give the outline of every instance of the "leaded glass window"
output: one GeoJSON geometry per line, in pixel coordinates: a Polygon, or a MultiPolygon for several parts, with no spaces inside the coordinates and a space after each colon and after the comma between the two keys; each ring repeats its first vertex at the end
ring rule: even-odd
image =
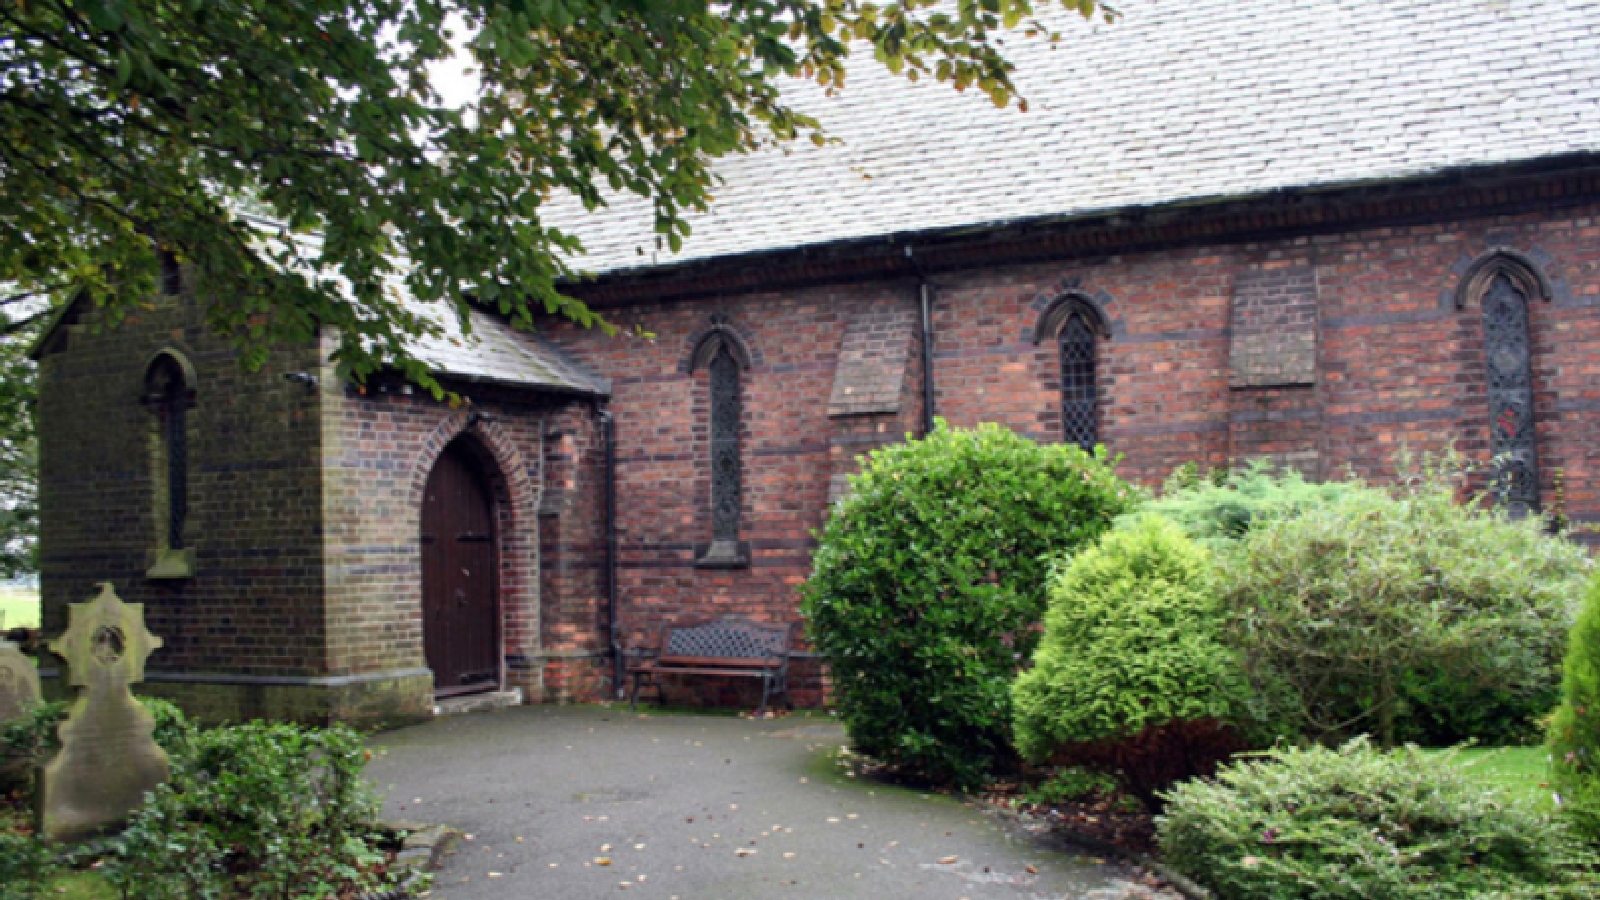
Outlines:
{"type": "Polygon", "coordinates": [[[711,403],[712,513],[714,543],[733,542],[738,540],[741,492],[739,435],[741,415],[740,401],[739,366],[725,342],[716,351],[709,364],[711,403]]]}
{"type": "Polygon", "coordinates": [[[1066,320],[1059,333],[1063,429],[1064,440],[1088,450],[1098,444],[1096,374],[1096,344],[1094,331],[1082,312],[1074,311],[1066,320]]]}
{"type": "Polygon", "coordinates": [[[1530,355],[1527,299],[1504,273],[1495,275],[1482,299],[1487,364],[1491,454],[1493,458],[1493,491],[1512,515],[1524,515],[1538,508],[1538,481],[1530,355]]]}

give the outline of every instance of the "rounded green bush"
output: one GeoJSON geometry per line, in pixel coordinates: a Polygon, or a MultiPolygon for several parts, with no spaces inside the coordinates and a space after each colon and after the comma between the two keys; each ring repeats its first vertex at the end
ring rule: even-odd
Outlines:
{"type": "Polygon", "coordinates": [[[1097,544],[1077,554],[1052,585],[1044,634],[1034,658],[1034,667],[1017,678],[1013,691],[1017,746],[1028,759],[1076,762],[1120,770],[1125,789],[1147,801],[1175,780],[1206,774],[1243,744],[1235,725],[1248,717],[1249,693],[1238,655],[1221,640],[1225,614],[1213,591],[1208,555],[1172,522],[1147,514],[1102,537],[1097,544]]]}
{"type": "Polygon", "coordinates": [[[1036,626],[1045,608],[1045,582],[1051,558],[1091,542],[1140,499],[1137,491],[1116,476],[1102,449],[1092,455],[1069,445],[1040,445],[991,424],[968,432],[941,426],[927,437],[874,452],[821,533],[812,576],[802,590],[802,606],[814,645],[829,667],[838,710],[856,749],[912,774],[970,787],[1016,759],[1010,740],[1010,680],[1036,643],[1036,626]]]}
{"type": "Polygon", "coordinates": [[[1225,900],[1431,900],[1509,896],[1581,896],[1559,890],[1578,874],[1561,866],[1573,850],[1571,838],[1560,822],[1469,781],[1452,765],[1448,754],[1427,754],[1412,748],[1384,754],[1360,738],[1339,748],[1278,749],[1259,759],[1238,762],[1221,770],[1215,780],[1187,782],[1170,791],[1165,812],[1156,822],[1163,859],[1225,900]]]}
{"type": "Polygon", "coordinates": [[[1585,549],[1545,533],[1539,519],[1512,520],[1494,508],[1455,502],[1453,484],[1425,479],[1391,492],[1374,488],[1353,490],[1291,516],[1259,521],[1237,541],[1218,550],[1219,590],[1232,615],[1231,641],[1241,649],[1259,694],[1280,700],[1277,717],[1293,730],[1326,742],[1369,730],[1390,747],[1407,738],[1451,743],[1470,738],[1505,740],[1530,732],[1555,702],[1562,646],[1594,564],[1585,549]]]}
{"type": "Polygon", "coordinates": [[[1600,844],[1600,576],[1591,582],[1585,603],[1571,632],[1564,666],[1563,699],[1551,721],[1548,740],[1555,787],[1574,826],[1589,841],[1600,844]]]}

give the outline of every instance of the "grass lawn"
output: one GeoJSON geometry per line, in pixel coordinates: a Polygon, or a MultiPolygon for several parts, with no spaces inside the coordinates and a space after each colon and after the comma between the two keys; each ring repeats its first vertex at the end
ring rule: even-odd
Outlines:
{"type": "Polygon", "coordinates": [[[1526,747],[1474,747],[1455,751],[1455,763],[1470,778],[1486,786],[1494,787],[1534,803],[1540,810],[1553,811],[1552,793],[1548,785],[1547,750],[1542,746],[1526,747]]]}
{"type": "Polygon", "coordinates": [[[40,621],[39,597],[36,589],[26,588],[0,587],[0,629],[8,629],[18,627],[38,628],[40,621]]]}

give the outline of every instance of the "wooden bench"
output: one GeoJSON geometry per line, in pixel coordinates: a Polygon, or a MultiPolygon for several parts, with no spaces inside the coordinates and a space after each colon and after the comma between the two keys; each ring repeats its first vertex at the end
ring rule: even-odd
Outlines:
{"type": "Polygon", "coordinates": [[[792,626],[761,623],[735,618],[725,618],[710,623],[687,625],[665,625],[657,649],[642,654],[626,671],[633,679],[630,702],[635,709],[641,684],[655,687],[657,702],[662,698],[661,676],[698,675],[758,678],[762,680],[762,697],[758,712],[765,712],[769,698],[781,694],[786,706],[793,707],[788,698],[787,673],[792,626]]]}

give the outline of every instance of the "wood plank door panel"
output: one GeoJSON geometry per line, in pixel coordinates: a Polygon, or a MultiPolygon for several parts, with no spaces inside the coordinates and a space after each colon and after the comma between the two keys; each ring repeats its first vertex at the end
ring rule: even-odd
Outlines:
{"type": "Polygon", "coordinates": [[[436,695],[445,696],[500,687],[499,622],[495,520],[492,496],[470,452],[458,442],[448,446],[429,475],[424,494],[421,535],[423,614],[423,633],[427,663],[434,673],[436,695]]]}

